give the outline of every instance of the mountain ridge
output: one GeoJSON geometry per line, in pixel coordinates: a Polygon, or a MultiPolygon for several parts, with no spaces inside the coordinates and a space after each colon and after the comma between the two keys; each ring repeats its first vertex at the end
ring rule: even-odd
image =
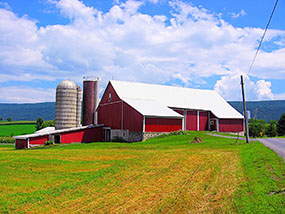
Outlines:
{"type": "MultiPolygon", "coordinates": [[[[53,120],[55,116],[55,102],[45,102],[41,103],[26,103],[22,104],[6,103],[0,103],[0,118],[2,117],[4,121],[10,116],[14,121],[19,120],[23,120],[28,121],[35,120],[40,117],[44,120],[53,120]]],[[[285,113],[285,100],[274,100],[272,101],[250,101],[246,102],[247,106],[247,110],[250,110],[251,118],[262,119],[268,122],[271,120],[275,120],[278,121],[282,113],[285,113]]],[[[232,106],[242,114],[243,114],[243,106],[241,101],[227,101],[232,106]]]]}

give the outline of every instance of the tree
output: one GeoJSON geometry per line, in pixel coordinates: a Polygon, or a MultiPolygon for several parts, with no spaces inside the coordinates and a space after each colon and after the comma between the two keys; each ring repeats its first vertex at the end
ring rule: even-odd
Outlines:
{"type": "Polygon", "coordinates": [[[285,134],[285,113],[283,113],[280,118],[277,125],[277,131],[279,136],[284,136],[285,134]]]}
{"type": "Polygon", "coordinates": [[[7,119],[8,122],[12,121],[12,119],[13,118],[9,117],[7,119]]]}
{"type": "Polygon", "coordinates": [[[249,135],[252,137],[262,137],[264,132],[265,132],[266,121],[265,120],[251,119],[249,121],[249,135]]]}
{"type": "Polygon", "coordinates": [[[42,125],[41,124],[41,129],[48,127],[54,127],[55,126],[54,121],[55,120],[52,120],[48,121],[44,121],[42,125]]]}
{"type": "Polygon", "coordinates": [[[277,121],[273,120],[271,120],[269,125],[266,127],[265,134],[270,137],[274,137],[278,135],[277,128],[277,121]]]}
{"type": "Polygon", "coordinates": [[[4,120],[3,119],[3,117],[0,117],[0,121],[4,120]]]}
{"type": "Polygon", "coordinates": [[[40,130],[44,121],[43,120],[42,118],[38,118],[36,122],[36,130],[40,130]]]}

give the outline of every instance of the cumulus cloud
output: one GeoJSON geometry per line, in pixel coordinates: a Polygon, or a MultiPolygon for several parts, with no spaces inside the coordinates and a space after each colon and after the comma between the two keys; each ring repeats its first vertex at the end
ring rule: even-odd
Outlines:
{"type": "MultiPolygon", "coordinates": [[[[215,83],[214,90],[216,91],[226,99],[229,100],[242,100],[241,85],[241,79],[240,75],[231,75],[227,76],[224,76],[219,80],[215,83]]],[[[274,96],[271,90],[271,82],[263,80],[260,80],[255,83],[256,82],[251,81],[249,77],[245,75],[242,76],[244,76],[245,94],[247,100],[270,100],[274,99],[274,96]]]]}
{"type": "MultiPolygon", "coordinates": [[[[102,12],[95,8],[86,6],[81,0],[62,0],[58,1],[50,0],[49,2],[55,5],[61,15],[69,19],[69,23],[64,25],[52,25],[38,28],[35,20],[31,20],[27,16],[21,17],[6,9],[0,9],[0,78],[2,82],[14,79],[21,81],[48,80],[53,81],[68,78],[80,83],[83,75],[90,75],[99,76],[104,84],[111,79],[159,83],[170,83],[177,84],[176,80],[179,79],[184,86],[193,86],[206,83],[205,78],[215,75],[224,76],[221,80],[217,82],[215,89],[221,92],[228,99],[234,100],[237,96],[233,93],[227,92],[222,83],[228,85],[226,81],[247,71],[263,30],[258,28],[237,28],[224,21],[221,17],[202,7],[196,7],[190,4],[177,0],[170,1],[168,5],[172,8],[170,17],[162,15],[150,15],[139,12],[140,7],[145,4],[146,0],[138,1],[133,0],[123,1],[117,1],[108,12],[102,12]]],[[[255,95],[251,97],[258,100],[258,93],[261,99],[272,97],[268,91],[260,89],[271,89],[266,78],[285,79],[285,46],[270,52],[261,51],[251,75],[262,79],[266,82],[252,83],[255,89],[255,95]]],[[[273,40],[277,43],[285,40],[285,32],[280,30],[269,30],[265,41],[269,42],[273,40]]],[[[147,0],[153,3],[158,3],[158,0],[147,0]]],[[[239,14],[245,15],[245,11],[240,11],[239,14]]]]}

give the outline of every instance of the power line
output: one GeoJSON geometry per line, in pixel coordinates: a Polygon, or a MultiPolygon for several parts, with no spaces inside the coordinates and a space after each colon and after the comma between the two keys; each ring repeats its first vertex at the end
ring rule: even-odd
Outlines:
{"type": "Polygon", "coordinates": [[[248,76],[253,66],[256,59],[258,53],[262,44],[264,38],[270,23],[276,8],[277,4],[278,4],[278,0],[276,0],[274,7],[272,11],[269,19],[263,34],[260,41],[259,45],[257,49],[254,57],[248,71],[247,76],[248,76]]]}

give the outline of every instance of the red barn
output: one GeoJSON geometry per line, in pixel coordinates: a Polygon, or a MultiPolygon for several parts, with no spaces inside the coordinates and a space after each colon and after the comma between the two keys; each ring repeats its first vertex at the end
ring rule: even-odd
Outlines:
{"type": "Polygon", "coordinates": [[[169,86],[119,81],[110,81],[108,84],[97,109],[98,113],[98,123],[111,128],[111,138],[120,137],[130,141],[138,141],[166,132],[181,130],[203,130],[226,132],[243,132],[243,116],[231,106],[216,92],[212,90],[203,90],[169,86]]]}

